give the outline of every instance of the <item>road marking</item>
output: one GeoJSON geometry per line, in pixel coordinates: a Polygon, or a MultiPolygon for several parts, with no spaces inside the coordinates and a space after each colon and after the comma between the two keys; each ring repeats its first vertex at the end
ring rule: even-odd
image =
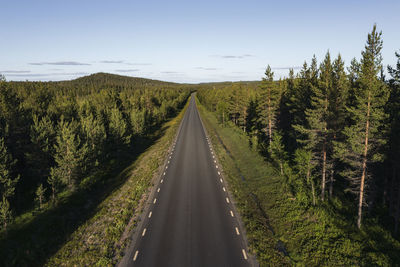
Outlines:
{"type": "Polygon", "coordinates": [[[214,154],[213,157],[214,158],[215,158],[214,154]]]}
{"type": "Polygon", "coordinates": [[[223,181],[220,177],[220,182],[223,183],[223,181]]]}
{"type": "Polygon", "coordinates": [[[218,169],[218,165],[216,165],[217,170],[218,169]]]}
{"type": "Polygon", "coordinates": [[[158,188],[157,192],[160,192],[160,188],[158,188]]]}
{"type": "Polygon", "coordinates": [[[168,165],[170,163],[169,159],[168,161],[168,165]]]}
{"type": "Polygon", "coordinates": [[[246,261],[247,259],[247,255],[244,249],[242,249],[243,256],[246,261]]]}
{"type": "Polygon", "coordinates": [[[171,156],[169,156],[169,159],[171,159],[171,156]]]}
{"type": "Polygon", "coordinates": [[[229,198],[226,198],[226,202],[229,203],[229,198]]]}
{"type": "Polygon", "coordinates": [[[148,217],[149,218],[151,218],[152,214],[152,211],[150,211],[148,217]]]}
{"type": "Polygon", "coordinates": [[[218,170],[218,175],[222,175],[221,174],[218,170]]]}
{"type": "Polygon", "coordinates": [[[161,183],[163,183],[163,179],[161,179],[161,183]]]}
{"type": "Polygon", "coordinates": [[[226,190],[224,186],[223,189],[224,193],[226,190]]]}
{"type": "Polygon", "coordinates": [[[145,227],[142,233],[142,236],[144,236],[146,232],[146,228],[145,227]]]}
{"type": "Polygon", "coordinates": [[[216,160],[214,160],[214,163],[216,163],[216,160]]]}
{"type": "Polygon", "coordinates": [[[166,166],[166,169],[168,169],[168,166],[166,166]]]}
{"type": "Polygon", "coordinates": [[[134,261],[136,261],[139,251],[137,249],[134,255],[133,260],[134,261]]]}
{"type": "Polygon", "coordinates": [[[166,174],[164,171],[163,175],[165,176],[166,174]]]}
{"type": "Polygon", "coordinates": [[[237,235],[240,235],[240,233],[237,227],[235,227],[235,228],[237,235]]]}
{"type": "Polygon", "coordinates": [[[155,204],[157,200],[156,197],[153,202],[153,204],[155,204]]]}
{"type": "Polygon", "coordinates": [[[231,216],[234,217],[233,211],[230,211],[231,216]]]}

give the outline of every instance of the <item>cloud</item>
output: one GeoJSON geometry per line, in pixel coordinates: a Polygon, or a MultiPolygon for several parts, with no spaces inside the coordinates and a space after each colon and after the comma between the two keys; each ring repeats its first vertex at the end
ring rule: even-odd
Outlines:
{"type": "Polygon", "coordinates": [[[123,73],[130,72],[136,72],[141,70],[139,69],[117,69],[119,70],[115,70],[115,72],[119,72],[123,73]]]}
{"type": "Polygon", "coordinates": [[[90,65],[92,64],[79,62],[73,61],[59,61],[57,62],[38,62],[28,63],[31,65],[56,65],[71,66],[86,65],[90,65]]]}
{"type": "Polygon", "coordinates": [[[209,71],[214,70],[218,70],[218,68],[204,67],[197,67],[194,69],[207,70],[209,71]]]}
{"type": "Polygon", "coordinates": [[[33,73],[23,74],[21,73],[9,74],[6,76],[15,77],[40,77],[57,76],[73,76],[82,75],[86,75],[89,73],[83,72],[74,72],[70,73],[68,72],[60,72],[58,73],[33,73]]]}
{"type": "Polygon", "coordinates": [[[153,65],[150,63],[125,63],[126,65],[137,66],[144,66],[153,65]]]}
{"type": "Polygon", "coordinates": [[[119,64],[125,62],[122,60],[102,60],[104,61],[100,61],[100,63],[111,64],[119,64]]]}
{"type": "Polygon", "coordinates": [[[6,70],[4,71],[0,71],[0,73],[9,74],[20,74],[25,73],[29,73],[32,71],[18,70],[6,70]]]}
{"type": "Polygon", "coordinates": [[[159,73],[166,74],[181,74],[181,72],[171,71],[163,71],[159,73]]]}
{"type": "Polygon", "coordinates": [[[248,54],[245,54],[241,55],[211,55],[211,57],[217,57],[225,59],[241,59],[245,58],[254,57],[254,55],[248,54]]]}

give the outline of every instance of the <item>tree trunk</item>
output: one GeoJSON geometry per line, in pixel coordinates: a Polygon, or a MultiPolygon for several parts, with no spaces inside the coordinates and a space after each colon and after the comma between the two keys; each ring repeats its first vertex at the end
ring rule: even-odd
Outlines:
{"type": "Polygon", "coordinates": [[[323,154],[322,171],[322,175],[321,192],[321,198],[323,202],[324,200],[325,195],[326,177],[326,158],[327,154],[326,149],[326,137],[324,137],[323,148],[323,154]]]}
{"type": "Polygon", "coordinates": [[[280,162],[280,172],[283,177],[283,164],[281,160],[280,162]]]}
{"type": "MultiPolygon", "coordinates": [[[[399,180],[398,184],[397,201],[395,217],[395,228],[394,230],[396,236],[398,233],[399,222],[400,212],[400,182],[399,180]]],[[[393,197],[394,199],[394,196],[393,197]]]]}
{"type": "Polygon", "coordinates": [[[330,174],[330,180],[329,193],[329,197],[332,198],[333,192],[333,188],[334,174],[334,170],[332,167],[330,174]]]}
{"type": "Polygon", "coordinates": [[[271,147],[272,139],[272,127],[271,110],[271,104],[270,89],[268,89],[268,115],[267,113],[268,121],[268,128],[269,140],[269,144],[271,147]]]}
{"type": "Polygon", "coordinates": [[[315,196],[315,192],[314,183],[312,181],[310,182],[310,166],[308,166],[306,178],[307,179],[307,183],[312,183],[311,184],[312,194],[312,198],[313,206],[315,206],[316,202],[315,196]]]}
{"type": "Polygon", "coordinates": [[[370,107],[370,93],[368,96],[367,115],[367,119],[365,129],[365,135],[364,148],[362,166],[362,172],[360,188],[359,196],[358,217],[357,222],[357,226],[360,230],[362,218],[362,209],[363,205],[364,191],[365,181],[367,173],[366,172],[367,164],[368,144],[369,125],[370,107]]]}

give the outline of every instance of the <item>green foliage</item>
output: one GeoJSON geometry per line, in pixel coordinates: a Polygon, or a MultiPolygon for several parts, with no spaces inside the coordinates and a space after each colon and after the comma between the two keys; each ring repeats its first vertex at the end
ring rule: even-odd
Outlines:
{"type": "Polygon", "coordinates": [[[56,140],[57,143],[55,149],[56,150],[55,159],[57,166],[51,169],[51,176],[55,176],[58,178],[52,178],[60,181],[64,184],[68,186],[70,190],[74,190],[78,182],[78,178],[82,171],[84,161],[88,151],[87,145],[86,143],[82,144],[81,140],[78,134],[79,132],[79,125],[76,121],[72,120],[71,122],[66,121],[62,118],[59,124],[59,131],[56,140]]]}
{"type": "Polygon", "coordinates": [[[37,189],[35,195],[36,193],[36,197],[35,199],[37,202],[39,209],[40,210],[41,210],[43,206],[43,202],[45,202],[45,196],[46,188],[43,187],[43,184],[40,184],[37,189]]]}

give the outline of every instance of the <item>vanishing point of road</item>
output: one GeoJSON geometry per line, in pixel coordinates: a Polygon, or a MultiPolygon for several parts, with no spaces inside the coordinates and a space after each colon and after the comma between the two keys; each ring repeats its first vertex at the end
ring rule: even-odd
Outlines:
{"type": "Polygon", "coordinates": [[[247,251],[245,238],[240,230],[237,215],[223,179],[216,158],[202,124],[193,95],[181,124],[177,138],[170,151],[164,170],[158,183],[154,188],[148,200],[148,204],[144,211],[131,244],[119,266],[171,266],[175,267],[204,266],[249,266],[253,265],[247,251]]]}

